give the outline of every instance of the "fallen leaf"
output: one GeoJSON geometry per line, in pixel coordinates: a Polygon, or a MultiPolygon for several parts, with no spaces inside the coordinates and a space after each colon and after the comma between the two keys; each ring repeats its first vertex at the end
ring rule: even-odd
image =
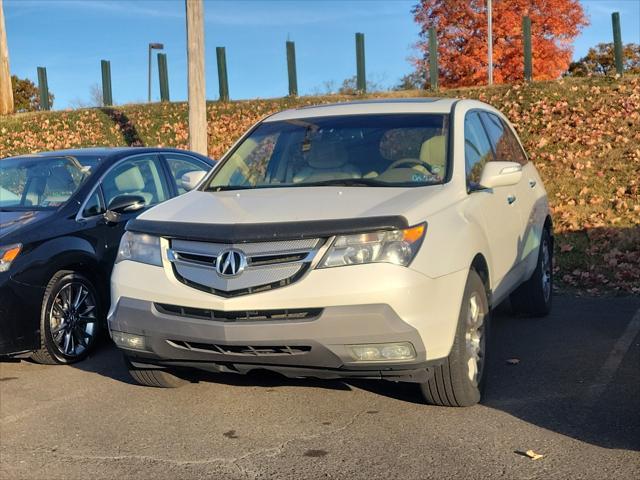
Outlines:
{"type": "Polygon", "coordinates": [[[540,454],[537,453],[532,450],[527,450],[525,453],[527,457],[531,458],[532,460],[536,460],[542,458],[543,458],[544,455],[540,454]]]}
{"type": "Polygon", "coordinates": [[[510,358],[506,360],[507,363],[512,365],[516,365],[520,363],[520,359],[516,358],[510,358]]]}

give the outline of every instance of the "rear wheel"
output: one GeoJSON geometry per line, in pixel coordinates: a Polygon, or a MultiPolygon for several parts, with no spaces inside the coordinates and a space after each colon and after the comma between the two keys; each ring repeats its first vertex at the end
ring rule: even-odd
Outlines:
{"type": "Polygon", "coordinates": [[[484,385],[486,360],[486,351],[489,322],[489,308],[486,290],[481,278],[475,270],[471,270],[466,284],[453,345],[449,355],[442,365],[436,367],[433,376],[426,382],[420,385],[421,391],[426,401],[432,405],[461,407],[474,405],[479,402],[484,385]]]}
{"type": "Polygon", "coordinates": [[[546,227],[543,232],[540,244],[536,268],[530,279],[518,287],[510,296],[511,305],[515,312],[537,317],[545,316],[550,312],[552,305],[552,294],[553,278],[552,253],[553,255],[551,234],[546,227]]]}
{"type": "Polygon", "coordinates": [[[60,271],[53,276],[46,288],[41,309],[41,322],[40,326],[41,342],[41,348],[32,354],[31,358],[38,363],[49,364],[68,364],[84,359],[94,346],[98,338],[100,330],[102,310],[97,292],[92,282],[83,275],[69,271],[60,271]]]}
{"type": "Polygon", "coordinates": [[[163,369],[155,369],[139,368],[133,365],[129,359],[125,356],[125,362],[132,378],[141,385],[146,386],[164,388],[177,388],[189,382],[163,369]]]}

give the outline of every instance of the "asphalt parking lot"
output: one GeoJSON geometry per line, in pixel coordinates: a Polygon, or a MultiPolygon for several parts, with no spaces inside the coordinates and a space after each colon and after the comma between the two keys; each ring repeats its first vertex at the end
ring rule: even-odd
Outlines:
{"type": "Polygon", "coordinates": [[[579,298],[556,296],[553,314],[544,320],[516,318],[502,312],[494,318],[490,374],[483,404],[463,410],[422,405],[413,385],[365,381],[348,382],[287,379],[258,373],[247,376],[198,375],[192,384],[173,390],[152,389],[134,385],[114,347],[106,344],[89,359],[75,366],[59,367],[37,365],[26,361],[0,363],[0,479],[104,478],[277,478],[421,478],[601,478],[640,479],[640,298],[579,298]],[[529,449],[544,455],[535,461],[522,454],[529,449]]]}

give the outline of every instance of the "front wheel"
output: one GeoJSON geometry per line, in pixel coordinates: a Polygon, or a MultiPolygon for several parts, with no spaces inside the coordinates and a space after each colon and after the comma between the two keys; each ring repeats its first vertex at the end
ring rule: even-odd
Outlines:
{"type": "Polygon", "coordinates": [[[83,275],[69,271],[60,271],[53,276],[46,288],[41,309],[40,333],[41,337],[41,348],[32,354],[31,358],[38,363],[47,364],[69,364],[84,359],[94,346],[97,340],[100,331],[102,310],[97,292],[92,282],[83,275]]]}
{"type": "Polygon", "coordinates": [[[432,405],[461,407],[474,405],[479,402],[484,385],[486,366],[486,351],[490,314],[486,290],[483,281],[475,270],[470,270],[465,288],[453,345],[449,355],[442,365],[436,367],[433,376],[426,382],[420,385],[421,391],[426,401],[432,405]]]}

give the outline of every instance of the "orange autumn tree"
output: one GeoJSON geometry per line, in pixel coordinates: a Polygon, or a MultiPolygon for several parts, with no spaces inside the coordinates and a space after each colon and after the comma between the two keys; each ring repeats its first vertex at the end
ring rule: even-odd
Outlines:
{"type": "MultiPolygon", "coordinates": [[[[494,82],[499,83],[523,81],[524,67],[522,25],[522,17],[527,15],[531,18],[533,70],[534,80],[557,79],[566,71],[571,61],[573,40],[588,22],[579,0],[493,0],[493,46],[494,82]]],[[[421,26],[420,39],[417,45],[422,54],[421,58],[414,59],[418,72],[425,72],[428,78],[429,64],[428,30],[431,26],[437,30],[440,84],[451,87],[487,84],[487,15],[486,0],[422,0],[412,10],[416,22],[421,26]]]]}

